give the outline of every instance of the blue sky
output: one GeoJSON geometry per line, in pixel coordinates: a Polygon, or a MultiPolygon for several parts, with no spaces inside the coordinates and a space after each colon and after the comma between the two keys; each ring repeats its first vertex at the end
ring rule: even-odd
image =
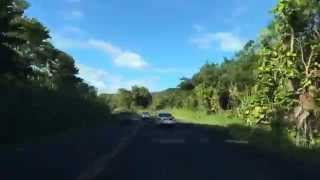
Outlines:
{"type": "Polygon", "coordinates": [[[275,4],[276,0],[263,1],[259,0],[137,0],[29,0],[31,7],[27,10],[27,15],[38,19],[50,29],[53,43],[59,48],[67,52],[73,56],[80,71],[80,76],[92,85],[98,88],[99,92],[115,92],[119,88],[129,88],[134,84],[146,86],[153,91],[157,91],[176,86],[182,76],[191,77],[207,61],[219,63],[225,57],[230,57],[241,48],[246,41],[257,38],[262,29],[269,23],[272,18],[270,11],[275,4]]]}

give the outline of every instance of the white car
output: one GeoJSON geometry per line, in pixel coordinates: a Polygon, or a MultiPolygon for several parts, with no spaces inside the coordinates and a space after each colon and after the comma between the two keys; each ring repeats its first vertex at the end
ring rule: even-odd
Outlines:
{"type": "Polygon", "coordinates": [[[157,123],[160,125],[175,125],[176,123],[176,121],[174,117],[169,113],[159,113],[157,117],[157,123]]]}
{"type": "Polygon", "coordinates": [[[150,119],[151,117],[150,113],[146,112],[143,112],[141,116],[143,120],[144,119],[147,120],[145,119],[150,119]]]}

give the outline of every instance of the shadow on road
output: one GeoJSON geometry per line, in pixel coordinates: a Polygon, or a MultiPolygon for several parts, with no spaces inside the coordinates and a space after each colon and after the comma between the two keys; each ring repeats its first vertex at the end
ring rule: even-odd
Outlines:
{"type": "Polygon", "coordinates": [[[295,157],[298,152],[316,156],[316,154],[295,147],[288,138],[275,139],[274,132],[271,132],[266,129],[252,129],[248,127],[239,125],[232,125],[227,127],[181,123],[171,126],[160,126],[152,121],[144,121],[144,127],[138,135],[129,146],[114,159],[96,179],[101,180],[106,179],[111,180],[134,179],[145,180],[150,179],[157,180],[164,179],[168,180],[173,179],[249,179],[292,179],[311,178],[316,177],[318,164],[307,159],[304,161],[295,157]],[[277,149],[284,149],[283,145],[290,149],[291,153],[285,154],[277,149]],[[250,143],[243,143],[243,140],[248,140],[250,143]],[[234,140],[230,142],[227,140],[234,140]]]}
{"type": "Polygon", "coordinates": [[[142,120],[136,113],[120,113],[113,116],[118,122],[95,128],[75,131],[46,142],[37,142],[17,146],[17,148],[9,150],[1,150],[0,159],[0,179],[18,180],[23,179],[48,179],[59,179],[78,180],[79,175],[85,172],[93,162],[101,160],[103,156],[108,155],[121,142],[124,137],[129,136],[133,127],[142,126],[136,136],[119,151],[115,153],[112,159],[107,162],[101,162],[102,172],[92,179],[119,180],[126,179],[151,180],[204,179],[244,179],[248,180],[253,179],[292,179],[311,178],[316,177],[319,157],[315,156],[315,150],[297,149],[288,138],[275,139],[274,133],[264,129],[252,129],[246,126],[234,125],[227,127],[179,123],[174,126],[159,126],[152,120],[142,120]],[[299,153],[304,155],[304,161],[295,157],[299,153]],[[292,149],[287,153],[278,150],[288,148],[292,149]],[[249,144],[236,142],[240,140],[248,140],[249,144]]]}

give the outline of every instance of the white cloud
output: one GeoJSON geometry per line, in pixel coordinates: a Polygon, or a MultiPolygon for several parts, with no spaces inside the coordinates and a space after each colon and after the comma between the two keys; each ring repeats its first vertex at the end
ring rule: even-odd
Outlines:
{"type": "Polygon", "coordinates": [[[242,40],[238,37],[231,33],[227,32],[218,32],[220,33],[215,33],[215,41],[216,39],[219,43],[220,48],[224,51],[238,51],[242,49],[245,43],[246,42],[242,40]]]}
{"type": "Polygon", "coordinates": [[[99,50],[101,50],[114,58],[120,55],[121,53],[122,55],[122,50],[120,48],[116,47],[113,45],[111,43],[99,40],[95,40],[91,39],[92,40],[88,40],[88,44],[93,47],[99,50]]]}
{"type": "Polygon", "coordinates": [[[237,51],[241,49],[245,43],[246,42],[232,33],[228,32],[219,32],[215,33],[207,32],[208,33],[203,33],[194,37],[191,38],[190,41],[192,44],[201,49],[208,49],[212,48],[212,46],[216,44],[222,51],[231,52],[237,51]]]}
{"type": "Polygon", "coordinates": [[[147,66],[147,64],[145,60],[138,54],[131,52],[123,52],[120,54],[114,59],[114,63],[120,67],[139,68],[143,68],[147,66]]]}
{"type": "MultiPolygon", "coordinates": [[[[61,36],[63,35],[53,33],[52,36],[52,41],[55,46],[61,49],[96,49],[105,53],[111,58],[113,63],[117,66],[119,67],[123,67],[133,69],[141,69],[145,68],[149,66],[147,62],[140,54],[130,51],[121,49],[121,48],[114,45],[108,42],[103,41],[99,40],[89,39],[91,40],[81,40],[65,37],[67,36],[61,36]]],[[[74,29],[75,32],[78,29],[74,29]]]]}
{"type": "Polygon", "coordinates": [[[142,69],[148,66],[148,64],[142,57],[142,56],[134,52],[123,50],[120,48],[108,42],[97,40],[89,40],[88,42],[89,46],[93,46],[92,47],[103,51],[111,57],[115,65],[121,67],[125,67],[135,69],[142,69]]]}
{"type": "Polygon", "coordinates": [[[130,89],[131,87],[135,85],[144,86],[148,88],[149,90],[154,91],[157,83],[160,79],[157,77],[153,77],[138,79],[128,79],[123,77],[119,75],[114,75],[104,70],[94,68],[81,64],[78,65],[79,71],[79,77],[83,78],[85,81],[91,85],[95,86],[98,90],[99,93],[115,93],[120,88],[130,89]]]}
{"type": "Polygon", "coordinates": [[[110,74],[109,72],[99,69],[97,69],[84,65],[79,64],[78,66],[79,70],[79,77],[83,78],[86,82],[93,86],[97,88],[99,92],[115,92],[120,85],[121,82],[121,78],[110,74]]]}

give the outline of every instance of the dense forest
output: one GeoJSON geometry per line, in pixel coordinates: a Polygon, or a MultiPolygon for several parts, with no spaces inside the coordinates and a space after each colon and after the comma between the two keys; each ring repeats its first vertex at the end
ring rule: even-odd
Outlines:
{"type": "Polygon", "coordinates": [[[96,89],[84,82],[84,80],[78,77],[78,70],[72,57],[66,53],[54,47],[50,41],[49,30],[35,19],[31,19],[25,16],[24,12],[29,6],[27,2],[23,0],[0,0],[0,53],[1,57],[0,64],[0,139],[1,143],[12,143],[21,142],[36,137],[48,135],[65,131],[74,128],[88,127],[103,123],[110,118],[110,111],[105,102],[98,98],[96,89]]]}
{"type": "Polygon", "coordinates": [[[209,113],[213,113],[222,110],[231,110],[239,105],[242,97],[251,93],[251,90],[255,83],[256,78],[256,74],[255,70],[257,66],[257,46],[253,41],[249,41],[245,46],[243,50],[236,54],[235,59],[227,59],[226,57],[222,64],[208,63],[203,66],[198,73],[197,73],[191,78],[181,78],[181,82],[177,88],[169,89],[163,92],[155,93],[154,98],[153,108],[160,109],[168,107],[173,108],[188,108],[198,110],[204,110],[209,113]]]}
{"type": "Polygon", "coordinates": [[[119,89],[117,93],[115,94],[100,94],[99,97],[104,100],[104,101],[110,108],[113,112],[132,111],[139,109],[145,109],[151,106],[153,98],[152,94],[149,91],[146,87],[134,86],[130,89],[132,90],[123,89],[123,88],[119,89]]]}

